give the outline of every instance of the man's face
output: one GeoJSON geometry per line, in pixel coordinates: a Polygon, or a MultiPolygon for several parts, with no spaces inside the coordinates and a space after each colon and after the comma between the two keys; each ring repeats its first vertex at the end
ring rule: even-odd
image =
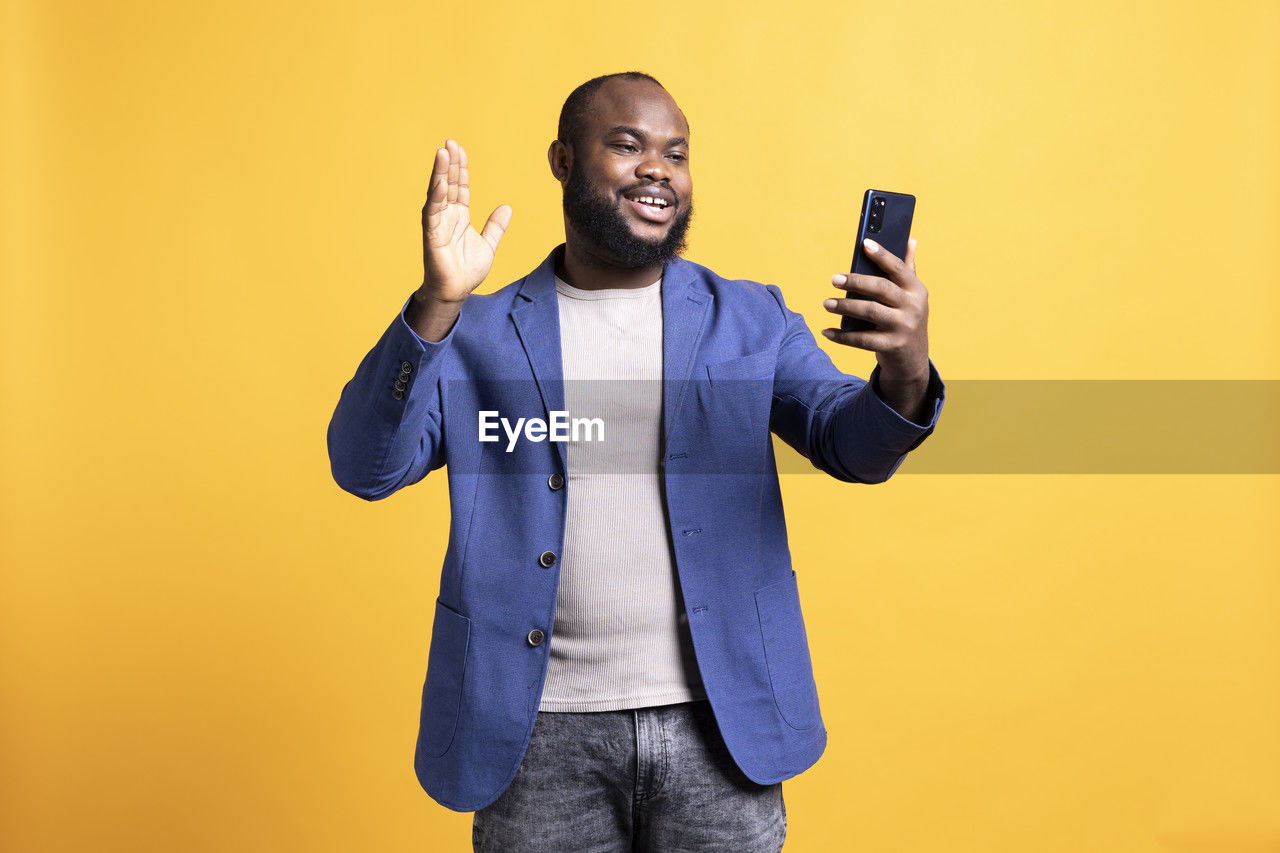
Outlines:
{"type": "Polygon", "coordinates": [[[623,267],[634,268],[662,264],[684,251],[686,234],[693,210],[687,122],[666,91],[648,81],[612,80],[607,82],[593,95],[593,110],[573,151],[572,163],[564,188],[564,209],[567,221],[578,236],[613,258],[623,267]]]}

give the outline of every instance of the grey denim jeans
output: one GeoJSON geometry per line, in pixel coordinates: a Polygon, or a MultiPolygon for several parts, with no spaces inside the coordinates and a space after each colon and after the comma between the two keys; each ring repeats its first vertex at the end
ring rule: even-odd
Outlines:
{"type": "Polygon", "coordinates": [[[527,752],[512,782],[495,803],[474,813],[472,846],[477,853],[608,853],[702,851],[745,853],[778,853],[786,836],[786,815],[781,783],[760,785],[747,778],[735,764],[722,739],[707,700],[629,710],[581,713],[539,712],[527,752]]]}

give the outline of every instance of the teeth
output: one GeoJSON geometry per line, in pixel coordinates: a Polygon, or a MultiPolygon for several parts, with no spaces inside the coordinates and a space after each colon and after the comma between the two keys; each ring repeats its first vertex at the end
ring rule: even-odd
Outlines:
{"type": "Polygon", "coordinates": [[[663,207],[667,206],[667,202],[664,200],[646,196],[636,199],[642,203],[663,207]]]}

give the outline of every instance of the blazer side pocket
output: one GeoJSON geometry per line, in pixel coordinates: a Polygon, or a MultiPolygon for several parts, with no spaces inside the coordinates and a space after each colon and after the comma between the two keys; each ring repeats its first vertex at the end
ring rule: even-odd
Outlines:
{"type": "Polygon", "coordinates": [[[818,700],[806,635],[802,617],[795,573],[793,570],[788,577],[759,589],[755,596],[769,677],[778,712],[786,723],[796,729],[808,729],[820,723],[818,700]]]}
{"type": "Polygon", "coordinates": [[[422,695],[422,705],[418,749],[424,755],[439,756],[448,751],[454,739],[459,713],[471,625],[470,620],[443,604],[437,599],[429,654],[428,667],[422,695]]]}

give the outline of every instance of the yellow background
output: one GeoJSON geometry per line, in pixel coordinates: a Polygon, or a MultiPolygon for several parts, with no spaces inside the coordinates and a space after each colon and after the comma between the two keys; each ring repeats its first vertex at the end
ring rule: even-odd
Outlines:
{"type": "MultiPolygon", "coordinates": [[[[672,4],[39,2],[4,0],[0,32],[3,122],[0,126],[0,484],[0,846],[13,851],[404,851],[469,849],[470,818],[438,807],[419,788],[410,766],[448,509],[443,475],[374,505],[341,492],[329,477],[324,430],[342,385],[421,277],[419,216],[434,148],[453,135],[469,147],[477,217],[505,201],[516,213],[486,290],[524,275],[563,237],[559,191],[544,162],[562,100],[577,83],[602,72],[642,69],[663,80],[691,120],[697,211],[688,256],[725,275],[774,282],[817,331],[831,273],[847,268],[863,188],[916,192],[920,274],[931,290],[931,351],[945,379],[1279,379],[1280,4],[1272,2],[753,2],[672,4]]],[[[822,761],[786,786],[790,850],[1251,853],[1280,850],[1280,490],[1275,476],[903,476],[873,488],[796,474],[784,481],[791,537],[830,741],[822,761]]],[[[872,357],[822,342],[843,368],[866,376],[872,357]]]]}

